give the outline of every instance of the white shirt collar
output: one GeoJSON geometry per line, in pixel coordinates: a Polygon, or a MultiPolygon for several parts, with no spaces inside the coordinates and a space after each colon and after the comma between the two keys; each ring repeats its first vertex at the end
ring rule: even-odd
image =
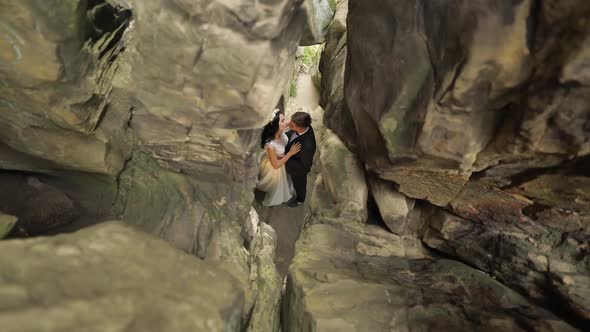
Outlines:
{"type": "Polygon", "coordinates": [[[299,134],[295,131],[294,130],[295,135],[291,135],[291,137],[289,141],[290,142],[294,140],[295,138],[300,137],[300,136],[306,134],[309,129],[309,127],[307,127],[305,131],[303,133],[299,134]]]}
{"type": "Polygon", "coordinates": [[[304,132],[300,134],[296,132],[295,132],[298,136],[302,136],[303,135],[309,131],[309,127],[308,126],[304,132]]]}

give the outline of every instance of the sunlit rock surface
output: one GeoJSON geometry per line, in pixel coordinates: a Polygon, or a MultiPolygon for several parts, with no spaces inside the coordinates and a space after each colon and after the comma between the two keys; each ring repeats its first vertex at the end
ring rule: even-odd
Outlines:
{"type": "Polygon", "coordinates": [[[244,291],[230,274],[214,265],[182,252],[160,239],[118,222],[109,222],[71,234],[23,240],[0,241],[0,263],[2,267],[0,283],[0,323],[4,332],[23,331],[38,332],[87,330],[92,331],[165,331],[182,330],[205,331],[239,331],[244,298],[244,291]]]}
{"type": "MultiPolygon", "coordinates": [[[[247,217],[252,196],[251,190],[256,179],[256,162],[251,153],[258,138],[258,129],[265,121],[280,98],[281,91],[277,87],[286,85],[306,17],[299,0],[285,0],[253,4],[249,1],[127,1],[123,0],[95,1],[40,1],[1,2],[0,75],[0,169],[47,174],[64,180],[65,192],[75,201],[80,199],[83,179],[77,179],[77,186],[70,185],[70,177],[81,174],[103,178],[93,191],[110,203],[111,211],[101,213],[120,217],[168,240],[180,248],[203,257],[216,229],[235,227],[238,234],[247,217]]],[[[98,207],[89,204],[82,214],[95,214],[98,207]]],[[[87,187],[95,185],[89,179],[87,187]]]]}

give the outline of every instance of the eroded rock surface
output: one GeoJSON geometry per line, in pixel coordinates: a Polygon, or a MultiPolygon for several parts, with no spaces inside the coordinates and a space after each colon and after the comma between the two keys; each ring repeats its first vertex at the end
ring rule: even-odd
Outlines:
{"type": "Polygon", "coordinates": [[[323,135],[319,147],[319,156],[323,183],[333,202],[338,205],[338,215],[344,218],[354,219],[362,223],[366,221],[367,214],[366,210],[367,206],[368,190],[362,165],[356,156],[350,152],[341,140],[331,130],[326,130],[323,135]]]}
{"type": "Polygon", "coordinates": [[[504,283],[555,309],[573,313],[582,322],[590,318],[590,303],[587,298],[590,293],[590,257],[588,253],[590,218],[586,215],[547,206],[536,206],[530,201],[522,196],[488,188],[479,183],[475,182],[467,185],[457,199],[451,203],[453,211],[462,217],[443,211],[434,212],[423,238],[424,244],[470,264],[496,277],[504,283]]]}
{"type": "MultiPolygon", "coordinates": [[[[457,260],[449,259],[458,256],[449,251],[448,259],[429,252],[421,242],[431,243],[420,235],[437,225],[436,214],[443,210],[426,202],[421,202],[414,207],[413,201],[395,191],[393,185],[370,175],[368,182],[386,225],[379,225],[374,215],[369,214],[368,224],[358,222],[357,218],[341,213],[342,205],[324,180],[335,175],[323,173],[317,178],[311,198],[311,217],[302,238],[297,242],[297,251],[289,272],[286,295],[283,301],[283,328],[287,331],[367,331],[454,330],[463,331],[504,329],[508,330],[575,331],[570,323],[510,288],[514,283],[505,284],[494,279],[495,273],[484,269],[476,269],[457,260]]],[[[359,186],[359,180],[350,176],[339,176],[334,188],[339,193],[359,186]]],[[[320,163],[322,170],[330,170],[335,167],[346,169],[340,159],[324,157],[326,150],[322,144],[320,163]]],[[[462,229],[452,224],[447,232],[456,232],[457,237],[447,241],[451,244],[462,241],[462,229]]],[[[511,205],[505,204],[509,199],[504,198],[499,204],[511,212],[511,205]]],[[[471,251],[475,245],[470,243],[470,248],[464,249],[465,255],[478,255],[471,251]]],[[[465,198],[480,197],[472,193],[465,193],[465,198]]],[[[575,290],[581,294],[585,290],[583,285],[575,290]]],[[[506,266],[517,268],[516,264],[507,262],[506,266]]],[[[481,206],[482,216],[487,216],[481,206]]],[[[324,135],[332,135],[329,129],[324,135]]],[[[339,149],[330,149],[330,154],[339,149]]],[[[461,204],[457,201],[457,210],[461,204]]]]}
{"type": "Polygon", "coordinates": [[[306,46],[323,43],[325,40],[326,32],[334,14],[328,0],[304,0],[304,6],[307,16],[307,22],[300,44],[302,46],[306,46]]]}
{"type": "Polygon", "coordinates": [[[343,0],[338,2],[335,14],[326,34],[326,40],[319,67],[321,74],[321,94],[320,105],[325,109],[324,120],[325,124],[340,136],[346,143],[349,148],[355,151],[356,141],[356,131],[348,110],[344,102],[344,79],[347,55],[347,48],[346,41],[347,37],[346,28],[346,22],[348,10],[348,0],[343,0]]]}
{"type": "MultiPolygon", "coordinates": [[[[230,4],[225,1],[84,1],[76,0],[43,2],[28,0],[15,3],[0,3],[2,23],[0,84],[0,168],[46,174],[68,183],[73,174],[87,174],[90,187],[92,178],[100,175],[105,186],[95,186],[95,195],[110,200],[110,214],[135,224],[174,243],[177,247],[204,257],[218,229],[232,228],[239,234],[248,215],[256,173],[256,164],[251,152],[258,138],[258,130],[279,100],[281,92],[277,87],[286,85],[306,16],[299,0],[285,0],[269,2],[234,1],[230,4]]],[[[82,192],[67,187],[66,194],[75,202],[82,199],[82,192]]],[[[78,176],[76,182],[84,183],[83,176],[78,176]]]]}
{"type": "Polygon", "coordinates": [[[394,186],[391,182],[385,181],[373,175],[368,177],[368,183],[372,196],[374,199],[382,219],[391,232],[400,235],[404,234],[408,232],[407,222],[416,200],[409,198],[395,190],[394,186]]]}
{"type": "Polygon", "coordinates": [[[400,237],[375,226],[365,226],[354,223],[346,223],[342,219],[331,222],[325,219],[307,229],[298,244],[296,257],[290,269],[287,292],[284,304],[286,331],[411,331],[415,330],[494,331],[501,329],[512,331],[574,331],[571,327],[545,310],[539,308],[514,291],[481,272],[456,261],[444,259],[434,259],[417,251],[409,252],[400,237]]]}
{"type": "MultiPolygon", "coordinates": [[[[0,19],[3,23],[0,58],[3,64],[0,70],[0,78],[3,83],[0,88],[3,101],[0,106],[0,140],[18,152],[55,163],[58,168],[113,175],[122,169],[130,148],[123,133],[116,133],[116,127],[127,121],[109,113],[110,100],[116,92],[113,83],[118,74],[121,63],[121,53],[129,40],[124,33],[129,30],[132,15],[128,8],[102,1],[46,1],[42,2],[25,0],[17,2],[3,2],[0,6],[2,13],[0,19]]],[[[34,170],[36,165],[29,165],[34,170]]]]}
{"type": "MultiPolygon", "coordinates": [[[[348,64],[345,86],[346,104],[359,137],[357,141],[361,158],[382,177],[400,184],[400,191],[411,197],[427,200],[436,205],[445,206],[458,194],[472,173],[484,171],[498,183],[509,183],[513,177],[532,168],[554,167],[574,158],[587,155],[590,142],[588,127],[589,92],[583,75],[573,75],[570,68],[581,68],[588,54],[584,46],[590,32],[584,18],[590,13],[590,5],[584,1],[547,1],[540,3],[533,1],[502,1],[491,3],[484,1],[386,1],[366,2],[355,0],[350,2],[348,40],[348,64]]],[[[342,138],[349,134],[339,131],[345,124],[332,126],[342,138]]]]}
{"type": "MultiPolygon", "coordinates": [[[[585,18],[590,14],[590,5],[583,1],[498,1],[493,4],[483,1],[367,1],[350,0],[347,21],[347,57],[342,108],[326,107],[326,123],[360,159],[369,173],[369,187],[384,223],[397,234],[417,236],[437,252],[489,273],[501,282],[543,305],[577,327],[588,325],[588,231],[590,186],[588,169],[590,91],[587,86],[589,56],[587,44],[590,28],[585,18]],[[408,225],[412,212],[407,213],[400,194],[419,200],[421,223],[408,225]],[[384,212],[385,200],[397,209],[384,212]]],[[[341,103],[339,95],[331,93],[322,100],[325,105],[341,103]]],[[[316,197],[328,197],[320,182],[316,197]]],[[[325,198],[314,204],[319,209],[326,209],[325,198]]],[[[323,72],[323,80],[330,76],[323,72]]]]}
{"type": "MultiPolygon", "coordinates": [[[[393,234],[375,226],[362,226],[341,215],[340,199],[336,193],[359,187],[358,177],[334,176],[351,165],[329,155],[341,149],[320,149],[330,152],[320,157],[320,169],[333,171],[318,175],[311,198],[312,218],[298,248],[297,254],[290,270],[287,294],[284,304],[285,330],[339,330],[362,331],[431,329],[458,330],[543,330],[554,331],[583,329],[588,323],[588,212],[588,157],[581,157],[547,168],[533,159],[517,172],[519,165],[499,165],[496,172],[481,172],[467,181],[467,173],[436,169],[431,161],[424,161],[420,169],[403,163],[394,169],[401,177],[397,184],[368,175],[370,189],[382,217],[393,234]],[[412,200],[397,191],[408,194],[413,189],[429,194],[422,198],[445,206],[446,211],[421,200],[412,212],[412,200]],[[421,247],[420,240],[435,250],[432,257],[421,247]],[[451,176],[462,177],[450,185],[445,181],[451,176]],[[444,260],[436,253],[445,253],[444,260]]],[[[362,164],[356,168],[362,174],[362,164]]],[[[351,159],[355,155],[346,150],[351,159]]]]}
{"type": "Polygon", "coordinates": [[[260,229],[252,245],[252,260],[250,263],[252,267],[250,279],[254,282],[254,288],[257,295],[248,327],[248,331],[279,331],[280,321],[279,311],[281,298],[282,280],[274,263],[277,243],[277,237],[275,232],[271,226],[264,223],[260,223],[260,229]]]}
{"type": "Polygon", "coordinates": [[[108,222],[73,234],[23,240],[0,241],[0,263],[2,270],[0,277],[0,323],[3,331],[100,331],[165,331],[182,330],[205,331],[239,331],[245,293],[230,274],[219,268],[178,250],[162,240],[134,229],[130,226],[117,222],[108,222]]]}
{"type": "MultiPolygon", "coordinates": [[[[6,191],[0,194],[0,208],[12,208],[27,236],[80,228],[79,220],[97,222],[115,217],[166,240],[177,248],[223,267],[234,277],[235,287],[244,293],[236,324],[233,317],[223,329],[245,328],[255,304],[272,302],[268,294],[257,303],[258,291],[253,288],[251,261],[258,257],[246,243],[248,221],[257,171],[254,149],[258,145],[259,131],[279,100],[282,86],[286,86],[305,23],[305,11],[300,0],[259,1],[200,0],[196,1],[56,0],[41,1],[25,0],[17,3],[0,1],[0,168],[6,191]]],[[[258,327],[277,325],[271,319],[259,318],[258,327]]],[[[159,330],[179,330],[192,328],[169,326],[159,330]]],[[[168,315],[171,305],[157,315],[168,315]]],[[[258,252],[270,255],[258,247],[258,252]]]]}

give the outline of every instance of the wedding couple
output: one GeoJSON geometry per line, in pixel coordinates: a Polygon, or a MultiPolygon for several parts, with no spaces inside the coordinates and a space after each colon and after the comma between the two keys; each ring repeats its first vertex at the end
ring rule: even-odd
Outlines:
{"type": "Polygon", "coordinates": [[[297,112],[292,115],[290,120],[286,118],[276,109],[271,120],[264,128],[261,137],[261,148],[265,149],[260,165],[260,171],[257,189],[267,193],[262,203],[265,206],[274,206],[284,204],[292,209],[304,203],[306,197],[307,175],[311,169],[316,147],[315,135],[311,125],[311,116],[305,112],[297,112]]]}

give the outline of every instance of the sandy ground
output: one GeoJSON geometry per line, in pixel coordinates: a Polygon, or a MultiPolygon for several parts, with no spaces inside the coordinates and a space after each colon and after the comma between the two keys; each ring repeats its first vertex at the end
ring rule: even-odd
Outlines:
{"type": "Polygon", "coordinates": [[[295,250],[295,244],[300,234],[304,223],[306,211],[308,210],[309,198],[309,193],[311,192],[316,175],[312,172],[308,177],[307,189],[308,195],[305,204],[295,208],[289,208],[285,206],[264,207],[259,203],[264,197],[264,193],[259,191],[255,191],[256,197],[256,201],[254,206],[260,217],[260,221],[271,225],[277,234],[277,245],[275,259],[275,263],[281,277],[286,276],[290,264],[294,256],[295,250]]]}
{"type": "Polygon", "coordinates": [[[296,83],[296,95],[289,100],[289,107],[292,110],[287,110],[287,114],[298,110],[298,108],[303,108],[312,111],[319,106],[320,92],[315,85],[314,85],[310,74],[300,74],[296,83]]]}

